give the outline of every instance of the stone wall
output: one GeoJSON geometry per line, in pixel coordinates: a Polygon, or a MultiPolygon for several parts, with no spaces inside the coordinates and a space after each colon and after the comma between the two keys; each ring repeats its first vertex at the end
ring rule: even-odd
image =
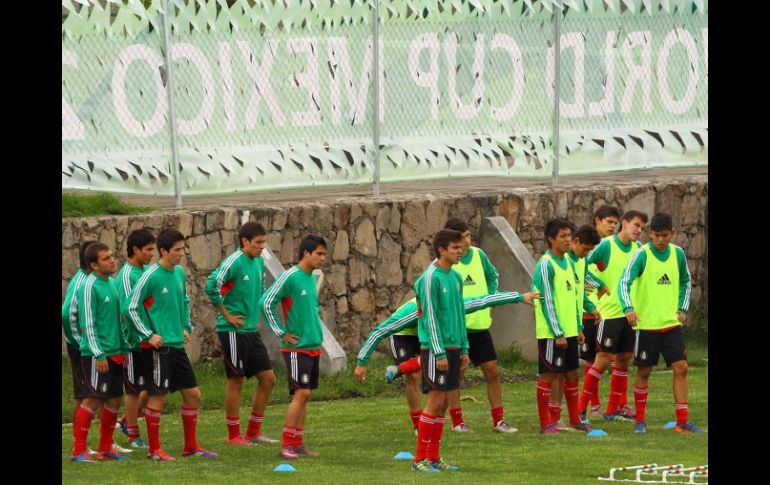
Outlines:
{"type": "MultiPolygon", "coordinates": [[[[237,231],[247,210],[249,219],[262,223],[268,230],[267,242],[286,267],[297,262],[298,243],[307,234],[319,234],[329,243],[327,263],[324,267],[326,282],[320,296],[322,317],[347,353],[354,353],[371,328],[390,315],[411,292],[411,285],[432,258],[431,237],[450,216],[467,219],[476,238],[482,216],[498,215],[506,218],[536,260],[546,247],[542,232],[545,222],[554,216],[565,217],[578,225],[591,222],[593,210],[604,204],[614,204],[623,210],[636,209],[651,214],[664,210],[672,215],[677,233],[673,241],[685,249],[694,283],[692,297],[693,304],[703,306],[706,273],[706,211],[708,195],[708,176],[685,176],[662,182],[553,188],[549,186],[447,195],[402,195],[371,198],[344,198],[314,203],[287,203],[201,210],[173,210],[145,215],[62,219],[62,297],[78,263],[78,243],[88,239],[97,239],[115,249],[121,265],[126,258],[125,237],[131,230],[145,226],[157,234],[163,227],[174,226],[187,236],[187,257],[183,263],[188,276],[188,289],[192,304],[192,321],[196,328],[188,352],[193,360],[219,355],[219,346],[214,332],[215,314],[204,293],[205,278],[236,245],[237,231]]],[[[504,263],[498,261],[498,271],[506,271],[504,263]]]]}

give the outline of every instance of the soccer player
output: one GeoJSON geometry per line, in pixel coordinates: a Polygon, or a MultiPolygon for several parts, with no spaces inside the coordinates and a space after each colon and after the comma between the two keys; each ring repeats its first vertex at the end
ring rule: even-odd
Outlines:
{"type": "Polygon", "coordinates": [[[75,432],[75,421],[83,399],[87,395],[84,376],[82,375],[80,349],[81,338],[78,327],[77,297],[77,291],[92,270],[85,262],[85,249],[97,241],[89,240],[82,243],[79,248],[79,269],[73,276],[67,288],[62,306],[62,326],[69,359],[71,365],[73,392],[73,437],[75,432]]]}
{"type": "Polygon", "coordinates": [[[215,459],[218,455],[199,446],[196,431],[201,395],[192,366],[184,347],[189,341],[193,330],[190,321],[190,306],[186,286],[185,270],[179,266],[184,256],[185,238],[177,229],[166,228],[157,236],[156,244],[161,258],[144,272],[122,307],[123,316],[135,327],[140,339],[147,381],[148,402],[144,412],[149,444],[147,459],[163,462],[175,460],[160,447],[160,424],[161,412],[169,393],[179,391],[182,397],[181,413],[184,433],[184,446],[181,457],[198,456],[215,459]]]}
{"type": "Polygon", "coordinates": [[[661,352],[665,361],[673,370],[673,389],[677,425],[673,429],[678,432],[701,432],[699,428],[689,421],[687,398],[687,372],[688,368],[682,325],[686,320],[691,294],[691,280],[686,258],[682,248],[670,242],[675,233],[671,216],[664,213],[657,213],[651,220],[649,230],[650,241],[634,253],[619,283],[618,290],[629,326],[636,328],[634,354],[637,370],[634,391],[636,407],[635,433],[647,433],[645,417],[649,378],[653,368],[657,365],[661,352]]]}
{"type": "MultiPolygon", "coordinates": [[[[493,431],[503,433],[514,433],[519,430],[505,422],[502,400],[502,390],[494,343],[489,329],[492,324],[491,309],[487,309],[466,316],[467,336],[469,344],[469,355],[471,363],[475,366],[480,367],[485,378],[488,399],[490,404],[493,431]]],[[[462,232],[463,238],[461,246],[462,252],[459,262],[452,267],[463,277],[464,297],[472,297],[495,293],[498,287],[498,272],[481,248],[471,246],[471,234],[469,224],[458,218],[451,218],[445,222],[444,228],[462,232]]],[[[460,401],[460,393],[459,389],[449,392],[449,411],[452,421],[452,430],[458,432],[469,432],[473,430],[464,422],[460,401]]]]}
{"type": "Polygon", "coordinates": [[[77,291],[78,321],[81,336],[80,351],[82,372],[85,377],[86,392],[76,416],[72,462],[93,462],[88,453],[87,442],[88,432],[95,413],[101,407],[99,448],[96,457],[97,461],[128,460],[125,456],[112,452],[112,438],[123,392],[122,373],[123,358],[121,351],[123,344],[120,323],[120,307],[116,285],[109,277],[117,271],[116,263],[112,251],[103,243],[95,242],[88,246],[84,254],[85,261],[91,272],[77,291]]]}
{"type": "MultiPolygon", "coordinates": [[[[125,390],[124,400],[125,414],[120,423],[121,428],[128,438],[130,447],[145,449],[149,446],[140,438],[137,417],[142,414],[147,403],[148,397],[146,389],[146,377],[140,344],[141,342],[132,324],[125,319],[121,318],[125,341],[128,346],[122,351],[126,356],[126,363],[123,369],[123,378],[125,390]]],[[[155,236],[146,227],[132,231],[127,238],[127,247],[128,259],[121,268],[116,279],[121,307],[147,267],[151,262],[155,254],[156,249],[155,236]]]]}
{"type": "Polygon", "coordinates": [[[318,388],[320,358],[323,336],[315,278],[312,274],[313,270],[321,268],[325,261],[327,250],[326,240],[318,236],[309,235],[302,240],[299,247],[298,256],[299,263],[281,274],[267,290],[259,302],[259,308],[267,325],[281,340],[281,350],[288,372],[288,384],[289,392],[293,397],[287,411],[282,440],[281,457],[288,460],[296,459],[301,455],[312,457],[318,456],[318,452],[310,450],[303,443],[307,405],[311,396],[311,390],[318,388]],[[285,319],[283,324],[275,306],[280,302],[284,311],[285,319]]]}
{"type": "Polygon", "coordinates": [[[253,443],[278,443],[260,432],[265,410],[276,379],[267,350],[257,330],[259,322],[258,303],[263,294],[265,279],[264,262],[261,256],[266,240],[266,229],[260,224],[254,221],[243,224],[238,235],[240,247],[227,257],[222,262],[208,277],[205,287],[209,300],[218,312],[216,329],[223,351],[223,360],[227,381],[225,399],[226,424],[228,431],[228,444],[249,445],[253,443]],[[244,381],[255,375],[258,381],[252,401],[251,412],[245,437],[241,435],[239,409],[244,381]]]}
{"type": "MultiPolygon", "coordinates": [[[[413,351],[419,356],[419,338],[414,334],[417,343],[416,350],[413,350],[396,337],[409,337],[404,333],[412,331],[416,333],[418,316],[416,298],[412,298],[401,306],[386,320],[382,322],[369,333],[358,354],[356,367],[354,373],[357,380],[361,382],[365,379],[369,357],[381,340],[390,337],[391,347],[394,358],[399,366],[388,366],[387,377],[388,382],[392,382],[394,378],[400,375],[407,375],[406,388],[406,395],[409,408],[409,412],[415,432],[417,432],[420,415],[422,411],[420,392],[421,375],[416,371],[420,371],[419,357],[414,357],[413,351]]],[[[505,304],[523,302],[530,304],[531,300],[536,297],[534,291],[523,294],[516,292],[499,292],[478,297],[466,297],[463,302],[466,315],[488,308],[505,304]]]]}
{"type": "Polygon", "coordinates": [[[598,392],[599,381],[603,372],[610,364],[613,353],[615,357],[616,368],[612,373],[610,384],[610,397],[604,416],[608,420],[627,422],[634,422],[619,410],[621,397],[627,393],[628,369],[633,352],[635,336],[623,312],[620,299],[615,290],[632,255],[640,246],[638,240],[648,220],[647,214],[634,210],[629,210],[622,217],[620,231],[615,235],[606,238],[587,256],[587,263],[597,265],[596,275],[601,281],[603,287],[611,290],[599,299],[598,310],[603,320],[597,330],[597,354],[592,368],[586,376],[580,400],[581,417],[585,420],[585,412],[587,404],[594,393],[598,392]]]}
{"type": "Polygon", "coordinates": [[[558,379],[560,374],[566,373],[564,385],[569,416],[570,426],[578,430],[591,431],[589,426],[581,422],[578,410],[578,383],[579,369],[578,345],[583,343],[581,301],[578,295],[585,292],[582,282],[576,277],[573,265],[566,253],[571,249],[572,233],[572,223],[557,217],[547,222],[544,233],[549,248],[536,264],[532,285],[544,298],[535,302],[536,336],[538,342],[540,379],[537,385],[536,393],[541,433],[546,434],[559,434],[558,422],[552,421],[549,410],[549,405],[552,383],[558,379]]]}
{"type": "Polygon", "coordinates": [[[443,432],[445,412],[448,406],[448,392],[459,388],[461,371],[469,364],[468,346],[463,299],[463,280],[459,273],[451,268],[459,261],[462,250],[462,233],[452,230],[443,229],[434,236],[433,247],[436,258],[418,278],[414,285],[418,310],[418,336],[420,341],[423,390],[428,396],[426,405],[420,417],[415,458],[412,466],[414,470],[424,472],[453,471],[459,468],[444,461],[440,453],[440,443],[443,432]]]}

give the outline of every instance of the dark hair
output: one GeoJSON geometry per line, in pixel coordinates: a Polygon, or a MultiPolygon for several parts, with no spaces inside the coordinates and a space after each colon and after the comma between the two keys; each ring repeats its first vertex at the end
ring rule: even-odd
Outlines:
{"type": "Polygon", "coordinates": [[[440,257],[439,248],[448,249],[449,243],[462,242],[463,236],[461,232],[450,229],[443,229],[436,233],[433,240],[433,248],[436,259],[440,257]]]}
{"type": "Polygon", "coordinates": [[[325,241],[322,237],[314,235],[307,236],[301,241],[298,252],[298,261],[302,260],[305,252],[310,253],[314,252],[320,245],[327,249],[327,245],[325,241]]]}
{"type": "Polygon", "coordinates": [[[657,213],[652,217],[650,224],[650,230],[655,231],[673,230],[673,223],[671,215],[664,213],[657,213]]]}
{"type": "Polygon", "coordinates": [[[91,264],[98,262],[98,253],[105,251],[109,251],[109,247],[103,243],[95,241],[87,247],[84,254],[85,261],[89,269],[91,266],[91,264]]]}
{"type": "Polygon", "coordinates": [[[250,241],[257,236],[266,235],[266,231],[264,227],[258,222],[251,221],[242,225],[239,231],[238,235],[238,239],[241,247],[243,247],[243,243],[242,239],[245,238],[250,241]]]}
{"type": "Polygon", "coordinates": [[[648,215],[644,212],[639,211],[635,210],[627,210],[623,215],[621,219],[629,222],[635,218],[639,218],[646,224],[648,221],[648,215]]]}
{"type": "Polygon", "coordinates": [[[594,246],[600,243],[601,239],[595,227],[587,224],[581,226],[577,230],[573,230],[572,237],[573,239],[577,238],[582,244],[589,244],[594,246]]]}
{"type": "Polygon", "coordinates": [[[159,251],[164,248],[168,253],[174,245],[174,244],[180,241],[184,241],[184,237],[181,232],[176,229],[172,228],[166,228],[161,231],[157,238],[156,243],[159,251]]]}
{"type": "Polygon", "coordinates": [[[551,243],[548,240],[549,238],[556,239],[558,232],[562,229],[567,228],[571,230],[574,226],[573,224],[565,219],[561,218],[555,218],[548,221],[544,229],[544,233],[546,240],[550,246],[551,243]]]}
{"type": "Polygon", "coordinates": [[[594,213],[594,219],[598,218],[598,219],[602,220],[606,218],[611,216],[620,219],[620,214],[619,209],[615,207],[610,205],[603,205],[597,209],[594,213]]]}
{"type": "Polygon", "coordinates": [[[140,250],[149,244],[154,243],[156,239],[152,232],[145,228],[141,228],[133,231],[127,236],[127,255],[130,259],[134,254],[133,248],[136,247],[140,250]]]}
{"type": "Polygon", "coordinates": [[[449,229],[463,233],[470,230],[470,226],[463,220],[459,218],[454,217],[447,220],[444,226],[444,229],[449,229]]]}
{"type": "Polygon", "coordinates": [[[85,256],[85,252],[88,247],[93,244],[99,242],[95,240],[87,240],[82,243],[79,248],[79,258],[80,268],[85,271],[90,269],[90,266],[86,263],[85,256]]]}

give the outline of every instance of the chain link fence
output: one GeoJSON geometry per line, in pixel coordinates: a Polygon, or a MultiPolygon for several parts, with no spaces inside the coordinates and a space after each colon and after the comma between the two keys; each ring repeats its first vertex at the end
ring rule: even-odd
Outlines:
{"type": "Polygon", "coordinates": [[[558,157],[558,173],[569,174],[667,165],[707,163],[707,2],[692,0],[344,0],[170,0],[62,1],[62,187],[163,195],[174,195],[174,153],[179,165],[180,190],[185,195],[291,187],[474,175],[551,176],[558,157]],[[164,41],[164,16],[168,10],[169,42],[164,41]],[[377,45],[374,40],[374,20],[379,17],[377,45]]]}

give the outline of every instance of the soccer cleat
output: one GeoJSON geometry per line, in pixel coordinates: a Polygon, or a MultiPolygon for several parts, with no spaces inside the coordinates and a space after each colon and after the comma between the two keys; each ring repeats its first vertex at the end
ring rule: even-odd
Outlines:
{"type": "Polygon", "coordinates": [[[493,431],[501,433],[514,433],[518,432],[518,429],[509,425],[509,424],[502,420],[496,424],[493,428],[493,431]]]}
{"type": "Polygon", "coordinates": [[[463,422],[452,428],[452,431],[460,433],[470,433],[474,431],[468,426],[468,425],[463,422]]]}
{"type": "Polygon", "coordinates": [[[127,461],[128,457],[121,455],[117,453],[107,452],[97,452],[95,459],[101,461],[127,461]]]}
{"type": "Polygon", "coordinates": [[[598,417],[600,417],[602,414],[601,410],[601,406],[599,403],[598,405],[592,406],[591,407],[591,416],[598,417]]]}
{"type": "Polygon", "coordinates": [[[151,453],[148,453],[147,458],[157,462],[168,462],[176,460],[160,448],[151,453]]]}
{"type": "Polygon", "coordinates": [[[228,439],[227,443],[233,445],[247,446],[251,446],[252,442],[250,440],[246,439],[242,436],[238,435],[238,436],[231,438],[228,439]]]}
{"type": "Polygon", "coordinates": [[[590,422],[586,415],[586,411],[580,411],[579,414],[579,418],[581,423],[588,424],[590,424],[590,422]]]}
{"type": "Polygon", "coordinates": [[[628,418],[633,419],[636,417],[636,412],[631,407],[626,404],[626,405],[621,406],[619,410],[618,409],[618,413],[628,418]]]}
{"type": "Polygon", "coordinates": [[[112,453],[132,453],[133,451],[132,449],[128,448],[124,448],[113,442],[113,444],[111,450],[112,453]]]}
{"type": "Polygon", "coordinates": [[[673,430],[680,433],[699,433],[704,432],[700,428],[696,427],[693,423],[688,421],[688,422],[682,425],[676,425],[673,430]]]}
{"type": "Polygon", "coordinates": [[[438,471],[455,471],[459,470],[459,467],[449,464],[442,459],[444,458],[439,458],[439,460],[432,463],[432,467],[438,471]]]}
{"type": "Polygon", "coordinates": [[[218,458],[218,454],[204,449],[199,447],[194,450],[183,450],[181,457],[199,456],[207,458],[218,458]]]}
{"type": "Polygon", "coordinates": [[[95,463],[95,460],[94,460],[90,457],[88,452],[84,452],[77,455],[71,457],[71,461],[74,462],[95,463]]]}
{"type": "Polygon", "coordinates": [[[608,421],[613,421],[626,423],[630,423],[634,422],[634,420],[623,415],[619,413],[614,413],[614,414],[607,416],[609,415],[604,415],[604,419],[608,421]]]}
{"type": "Polygon", "coordinates": [[[299,455],[295,452],[293,446],[289,445],[284,447],[280,450],[279,455],[281,458],[289,460],[293,460],[298,459],[299,455]]]}
{"type": "Polygon", "coordinates": [[[557,426],[557,423],[554,422],[547,425],[542,428],[541,429],[541,434],[545,434],[550,435],[559,434],[559,430],[557,426]]]}
{"type": "Polygon", "coordinates": [[[558,431],[569,431],[571,430],[570,426],[569,426],[565,424],[560,421],[556,421],[553,423],[558,431]]]}
{"type": "Polygon", "coordinates": [[[261,433],[259,435],[253,436],[247,436],[244,438],[248,440],[252,443],[264,443],[269,444],[278,443],[279,441],[275,439],[270,438],[261,433]]]}
{"type": "Polygon", "coordinates": [[[411,466],[414,471],[433,473],[440,471],[436,468],[434,468],[432,463],[428,459],[424,459],[418,462],[413,462],[411,466]]]}
{"type": "Polygon", "coordinates": [[[589,434],[592,430],[591,426],[586,423],[581,422],[574,424],[570,424],[570,428],[585,432],[589,434]]]}
{"type": "Polygon", "coordinates": [[[137,437],[132,440],[129,441],[129,446],[133,448],[146,449],[148,448],[148,444],[143,441],[140,437],[137,437]]]}
{"type": "Polygon", "coordinates": [[[635,424],[634,433],[641,434],[645,434],[647,431],[647,427],[646,422],[642,421],[635,424]]]}
{"type": "Polygon", "coordinates": [[[387,383],[393,383],[394,379],[400,376],[402,376],[398,367],[394,365],[391,365],[386,368],[386,379],[387,383]]]}
{"type": "Polygon", "coordinates": [[[120,428],[121,431],[127,436],[129,436],[128,428],[127,426],[127,422],[121,420],[116,423],[116,428],[120,428]]]}
{"type": "Polygon", "coordinates": [[[293,449],[295,450],[294,451],[297,455],[301,455],[309,457],[315,457],[319,456],[319,452],[314,451],[309,449],[303,444],[293,449]]]}

